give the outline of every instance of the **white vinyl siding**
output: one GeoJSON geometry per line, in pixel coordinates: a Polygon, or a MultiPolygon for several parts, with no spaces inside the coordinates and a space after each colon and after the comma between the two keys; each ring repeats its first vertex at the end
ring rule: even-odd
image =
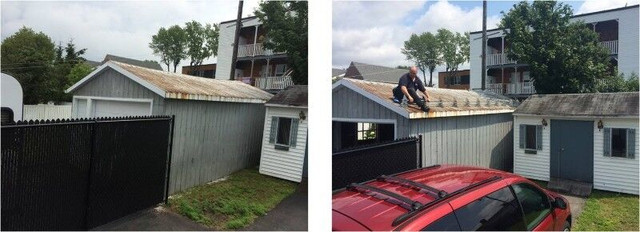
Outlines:
{"type": "MultiPolygon", "coordinates": [[[[597,128],[597,122],[599,119],[594,122],[594,188],[596,189],[635,194],[639,194],[639,184],[640,180],[639,176],[640,162],[638,158],[638,152],[640,152],[638,144],[639,143],[637,133],[635,137],[635,154],[634,159],[617,157],[608,157],[604,155],[604,129],[601,130],[597,128]]],[[[639,128],[638,119],[602,119],[605,128],[622,128],[635,129],[636,134],[639,128]]]]}
{"type": "Polygon", "coordinates": [[[541,125],[542,117],[536,117],[514,116],[514,138],[513,142],[519,144],[514,146],[514,173],[521,175],[528,178],[547,181],[549,180],[550,172],[550,132],[551,120],[547,119],[548,124],[546,127],[542,127],[541,140],[542,149],[536,151],[536,154],[527,154],[524,149],[519,147],[520,135],[520,125],[541,125]]]}
{"type": "Polygon", "coordinates": [[[281,150],[277,150],[272,142],[270,142],[271,132],[272,117],[283,117],[295,119],[299,118],[300,112],[303,111],[305,115],[309,115],[306,108],[279,107],[270,106],[266,108],[262,147],[259,170],[260,173],[296,182],[300,182],[302,178],[306,143],[307,137],[308,119],[302,120],[298,120],[298,126],[297,135],[295,140],[296,144],[291,144],[288,151],[281,150]]]}

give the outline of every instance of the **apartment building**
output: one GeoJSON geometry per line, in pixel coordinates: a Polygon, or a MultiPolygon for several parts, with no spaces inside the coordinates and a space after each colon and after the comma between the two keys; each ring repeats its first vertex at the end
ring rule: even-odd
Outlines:
{"type": "MultiPolygon", "coordinates": [[[[611,64],[620,73],[631,74],[632,72],[639,73],[639,11],[639,5],[631,6],[572,16],[572,21],[582,21],[599,34],[600,44],[609,50],[611,64]]],[[[523,98],[536,93],[528,65],[507,58],[506,52],[510,45],[505,39],[502,29],[487,30],[486,59],[486,90],[518,98],[523,98]]],[[[482,60],[482,31],[470,33],[470,88],[475,89],[481,88],[482,60]]]]}
{"type": "Polygon", "coordinates": [[[236,29],[236,20],[232,20],[221,22],[219,26],[220,29],[218,51],[218,60],[215,75],[215,79],[230,79],[232,67],[236,69],[234,79],[250,84],[265,90],[281,90],[293,84],[291,80],[286,52],[277,52],[264,48],[263,42],[267,40],[266,32],[258,17],[253,16],[241,19],[241,25],[239,35],[237,57],[236,63],[232,65],[233,46],[236,29]]]}

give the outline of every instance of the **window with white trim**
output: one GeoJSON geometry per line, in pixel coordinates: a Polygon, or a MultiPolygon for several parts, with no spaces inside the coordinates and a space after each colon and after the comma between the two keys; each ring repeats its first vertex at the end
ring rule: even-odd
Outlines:
{"type": "Polygon", "coordinates": [[[269,141],[270,144],[274,144],[274,148],[278,150],[283,150],[288,151],[290,147],[296,147],[297,138],[297,134],[299,119],[295,118],[279,117],[272,117],[269,141]]]}
{"type": "Polygon", "coordinates": [[[284,74],[286,71],[287,65],[285,64],[277,64],[275,70],[275,75],[278,76],[284,75],[284,74]]]}
{"type": "Polygon", "coordinates": [[[626,158],[635,159],[635,129],[625,128],[604,128],[604,136],[603,146],[604,156],[626,158]]]}
{"type": "Polygon", "coordinates": [[[521,124],[519,128],[520,128],[519,135],[519,148],[524,149],[525,153],[532,154],[536,154],[538,150],[542,150],[542,125],[529,125],[521,124]]]}
{"type": "Polygon", "coordinates": [[[375,123],[358,123],[357,128],[357,139],[358,141],[367,140],[373,140],[377,138],[377,127],[375,123]]]}

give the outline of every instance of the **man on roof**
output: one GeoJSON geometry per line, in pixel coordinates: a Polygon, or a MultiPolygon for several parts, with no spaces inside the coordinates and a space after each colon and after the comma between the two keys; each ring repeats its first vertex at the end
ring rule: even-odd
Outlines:
{"type": "Polygon", "coordinates": [[[420,107],[423,111],[428,112],[430,108],[425,104],[431,100],[421,80],[417,76],[417,67],[411,66],[409,72],[400,77],[399,81],[398,86],[393,89],[394,102],[398,103],[402,102],[403,97],[406,97],[409,103],[414,103],[420,107]],[[419,90],[423,93],[424,97],[420,97],[416,91],[419,90]]]}

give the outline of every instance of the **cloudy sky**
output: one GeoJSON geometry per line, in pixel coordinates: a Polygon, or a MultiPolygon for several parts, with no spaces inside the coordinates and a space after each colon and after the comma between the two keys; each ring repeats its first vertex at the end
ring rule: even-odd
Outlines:
{"type": "MultiPolygon", "coordinates": [[[[442,1],[384,2],[333,2],[332,64],[334,68],[346,68],[351,61],[355,61],[392,67],[411,64],[401,52],[404,41],[408,39],[412,33],[433,32],[440,28],[446,28],[455,32],[478,31],[482,29],[482,1],[442,1]]],[[[620,7],[624,7],[628,3],[629,5],[638,4],[638,0],[591,0],[587,1],[568,1],[564,3],[571,5],[575,14],[585,13],[620,7]]],[[[487,29],[495,28],[501,17],[500,11],[508,11],[516,1],[489,1],[487,5],[487,29]]],[[[438,67],[436,72],[443,71],[444,67],[438,67]]],[[[469,68],[466,63],[464,68],[469,68]]]]}
{"type": "MultiPolygon", "coordinates": [[[[1,39],[3,40],[16,32],[23,26],[29,27],[37,32],[41,31],[51,37],[56,43],[60,41],[64,44],[72,38],[78,48],[87,48],[85,59],[101,61],[107,53],[142,60],[147,59],[160,61],[158,57],[153,55],[151,50],[148,46],[152,35],[156,34],[160,27],[169,27],[177,24],[184,26],[185,22],[195,20],[203,23],[215,23],[235,19],[237,15],[238,0],[224,1],[93,1],[89,2],[59,1],[38,2],[28,1],[4,1],[0,2],[1,12],[1,39]]],[[[246,0],[243,7],[243,16],[253,15],[253,10],[258,4],[258,0],[246,0]]],[[[215,57],[204,62],[207,63],[215,62],[215,57]]],[[[180,65],[188,65],[188,61],[183,61],[180,65]]]]}

